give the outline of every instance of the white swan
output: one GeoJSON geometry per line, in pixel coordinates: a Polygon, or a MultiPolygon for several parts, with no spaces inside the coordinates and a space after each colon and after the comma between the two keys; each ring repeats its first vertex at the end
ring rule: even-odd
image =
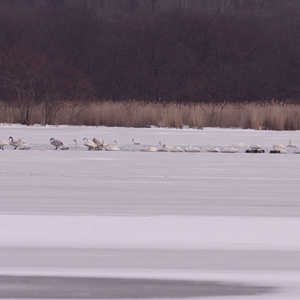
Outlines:
{"type": "Polygon", "coordinates": [[[189,146],[185,148],[185,152],[200,152],[200,149],[197,147],[193,146],[189,146]]]}
{"type": "Polygon", "coordinates": [[[133,137],[132,140],[133,145],[140,145],[140,142],[136,142],[133,137]]]}
{"type": "Polygon", "coordinates": [[[296,146],[293,141],[293,139],[292,141],[290,138],[289,143],[287,147],[292,148],[296,148],[296,146]]]}
{"type": "Polygon", "coordinates": [[[184,151],[181,147],[177,146],[173,146],[171,150],[171,152],[184,152],[184,151]]]}
{"type": "Polygon", "coordinates": [[[117,141],[116,140],[113,142],[115,143],[107,146],[106,147],[105,149],[108,151],[120,151],[121,149],[119,145],[117,145],[117,141]]]}
{"type": "Polygon", "coordinates": [[[239,142],[238,144],[237,142],[235,146],[238,147],[244,147],[246,145],[243,143],[239,142]]]}
{"type": "Polygon", "coordinates": [[[31,145],[26,141],[22,140],[22,138],[19,139],[23,142],[22,143],[19,147],[18,149],[21,150],[27,150],[31,149],[31,145]]]}
{"type": "Polygon", "coordinates": [[[86,147],[82,145],[78,144],[78,143],[77,139],[75,139],[73,140],[74,144],[74,148],[79,149],[85,149],[86,147]]]}
{"type": "Polygon", "coordinates": [[[156,147],[152,146],[146,146],[142,148],[141,151],[148,152],[157,152],[158,150],[156,147]]]}
{"type": "Polygon", "coordinates": [[[4,148],[3,147],[8,145],[9,144],[5,141],[0,139],[0,149],[4,150],[4,148]]]}
{"type": "Polygon", "coordinates": [[[167,152],[171,152],[171,151],[173,147],[170,145],[162,144],[160,141],[159,143],[160,147],[161,145],[162,151],[167,152]]]}
{"type": "Polygon", "coordinates": [[[15,147],[14,150],[15,150],[20,146],[22,145],[22,141],[21,137],[18,141],[14,141],[13,139],[14,138],[10,136],[9,138],[10,142],[9,144],[14,147],[15,147]]]}
{"type": "Polygon", "coordinates": [[[276,143],[278,144],[275,144],[273,145],[273,149],[281,149],[285,150],[286,149],[284,145],[280,144],[276,143]]]}
{"type": "Polygon", "coordinates": [[[86,137],[83,139],[84,143],[83,142],[84,146],[86,146],[88,149],[89,150],[97,148],[97,144],[92,141],[88,140],[86,137]]]}
{"type": "Polygon", "coordinates": [[[235,153],[240,152],[238,150],[232,147],[225,147],[221,149],[221,152],[224,153],[235,153]]]}
{"type": "Polygon", "coordinates": [[[282,154],[286,154],[288,152],[284,149],[279,147],[277,149],[276,147],[274,148],[272,149],[274,150],[270,150],[270,153],[282,154]]]}
{"type": "Polygon", "coordinates": [[[262,148],[260,144],[251,144],[250,147],[250,149],[254,150],[258,150],[262,148]]]}
{"type": "Polygon", "coordinates": [[[64,144],[60,141],[56,139],[52,138],[51,137],[50,142],[51,144],[56,147],[55,150],[56,150],[64,144]]]}
{"type": "Polygon", "coordinates": [[[107,144],[105,140],[103,138],[102,143],[102,144],[104,148],[107,147],[107,144]]]}
{"type": "Polygon", "coordinates": [[[206,151],[209,152],[217,153],[221,151],[220,150],[218,147],[214,146],[210,148],[206,151]]]}

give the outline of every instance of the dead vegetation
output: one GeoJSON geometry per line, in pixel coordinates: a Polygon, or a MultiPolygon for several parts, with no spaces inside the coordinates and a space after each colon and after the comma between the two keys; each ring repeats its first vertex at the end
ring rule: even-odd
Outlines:
{"type": "MultiPolygon", "coordinates": [[[[105,101],[98,103],[94,102],[87,104],[83,104],[67,102],[59,102],[53,109],[50,116],[45,117],[45,105],[42,104],[32,107],[30,124],[59,125],[63,124],[74,125],[109,126],[136,127],[147,127],[151,126],[181,128],[184,126],[188,126],[192,128],[215,127],[229,128],[231,127],[272,130],[300,130],[300,105],[282,102],[256,103],[226,103],[210,104],[206,103],[192,104],[164,103],[152,103],[136,101],[122,102],[105,101]]],[[[0,103],[0,123],[21,123],[21,113],[18,106],[10,105],[4,103],[0,103]]]]}

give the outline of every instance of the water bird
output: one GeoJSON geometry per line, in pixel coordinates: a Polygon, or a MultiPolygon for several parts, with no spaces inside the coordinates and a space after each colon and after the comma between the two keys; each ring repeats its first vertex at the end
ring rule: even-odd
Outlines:
{"type": "Polygon", "coordinates": [[[56,147],[55,150],[56,150],[63,145],[65,145],[60,141],[56,139],[52,138],[51,137],[50,142],[51,144],[56,147]]]}
{"type": "Polygon", "coordinates": [[[184,151],[187,152],[200,152],[200,149],[197,147],[193,146],[189,146],[185,148],[184,151]]]}
{"type": "Polygon", "coordinates": [[[220,150],[218,147],[214,146],[210,148],[206,151],[209,152],[217,153],[221,151],[220,150]]]}
{"type": "Polygon", "coordinates": [[[22,141],[21,137],[18,141],[14,141],[13,137],[11,135],[9,138],[10,142],[9,144],[14,147],[15,147],[14,150],[15,150],[20,146],[22,145],[22,141]]]}
{"type": "Polygon", "coordinates": [[[132,140],[133,145],[140,145],[140,142],[136,142],[133,137],[132,140]]]}
{"type": "Polygon", "coordinates": [[[4,150],[4,146],[7,146],[9,144],[7,142],[1,139],[0,140],[0,149],[4,150]]]}
{"type": "Polygon", "coordinates": [[[86,146],[88,149],[89,150],[97,148],[97,144],[90,140],[89,141],[86,137],[83,139],[84,143],[83,142],[84,146],[86,146]]]}

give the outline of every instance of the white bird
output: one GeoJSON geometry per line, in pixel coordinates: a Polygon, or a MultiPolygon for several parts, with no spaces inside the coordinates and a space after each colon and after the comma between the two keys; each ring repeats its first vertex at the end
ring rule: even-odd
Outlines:
{"type": "Polygon", "coordinates": [[[157,152],[158,150],[156,147],[152,146],[146,146],[142,148],[141,151],[150,152],[157,152]]]}
{"type": "Polygon", "coordinates": [[[10,142],[9,144],[14,147],[15,147],[14,150],[15,150],[20,146],[22,145],[22,141],[21,137],[18,141],[14,141],[13,139],[14,138],[10,136],[9,138],[10,142]]]}
{"type": "Polygon", "coordinates": [[[244,143],[238,142],[240,143],[236,143],[236,147],[244,147],[246,145],[244,143]]]}
{"type": "Polygon", "coordinates": [[[251,144],[250,147],[250,149],[254,150],[258,150],[262,148],[260,144],[251,144]]]}
{"type": "Polygon", "coordinates": [[[132,141],[133,145],[140,145],[140,142],[136,142],[133,137],[132,141]]]}
{"type": "Polygon", "coordinates": [[[108,151],[120,151],[121,149],[119,145],[117,145],[117,141],[116,140],[113,142],[115,143],[107,146],[106,147],[105,149],[108,151]]]}
{"type": "Polygon", "coordinates": [[[171,152],[171,151],[173,147],[170,145],[162,144],[160,141],[159,143],[160,147],[161,145],[162,151],[167,152],[171,152]]]}
{"type": "Polygon", "coordinates": [[[89,150],[97,148],[97,144],[92,141],[88,140],[86,137],[83,139],[84,143],[83,142],[84,146],[86,146],[88,149],[89,150]]]}
{"type": "Polygon", "coordinates": [[[293,140],[290,139],[289,141],[289,145],[286,147],[292,148],[296,148],[296,146],[293,141],[293,140]]]}
{"type": "Polygon", "coordinates": [[[75,145],[74,147],[77,149],[80,148],[80,149],[87,148],[85,146],[81,145],[79,145],[77,140],[75,138],[73,141],[75,145]]]}
{"type": "Polygon", "coordinates": [[[220,152],[220,149],[218,147],[214,146],[213,147],[208,149],[207,152],[211,152],[216,153],[220,152]]]}
{"type": "Polygon", "coordinates": [[[50,142],[51,144],[56,147],[55,150],[56,150],[64,144],[60,141],[56,139],[52,138],[51,137],[50,142]]]}
{"type": "Polygon", "coordinates": [[[105,140],[103,138],[102,143],[102,144],[104,148],[107,147],[107,144],[105,140]]]}
{"type": "Polygon", "coordinates": [[[21,150],[27,150],[31,149],[31,145],[26,141],[22,140],[22,138],[19,139],[23,142],[22,143],[19,147],[18,149],[21,150]]]}
{"type": "Polygon", "coordinates": [[[237,153],[238,151],[238,150],[232,147],[225,147],[221,149],[221,152],[224,153],[237,153]]]}
{"type": "Polygon", "coordinates": [[[279,147],[277,149],[276,147],[274,148],[272,149],[274,150],[270,150],[270,153],[282,154],[286,154],[288,152],[284,149],[279,147]]]}
{"type": "Polygon", "coordinates": [[[273,147],[274,150],[278,149],[282,149],[285,150],[286,149],[284,145],[280,144],[276,143],[278,144],[274,144],[273,147]]]}
{"type": "Polygon", "coordinates": [[[193,146],[189,146],[185,148],[185,152],[200,152],[200,149],[197,147],[193,146]]]}
{"type": "Polygon", "coordinates": [[[173,146],[171,150],[171,152],[184,152],[184,151],[181,147],[177,146],[173,146]]]}
{"type": "Polygon", "coordinates": [[[0,149],[4,150],[4,148],[3,147],[9,144],[5,141],[1,139],[0,140],[0,149]]]}

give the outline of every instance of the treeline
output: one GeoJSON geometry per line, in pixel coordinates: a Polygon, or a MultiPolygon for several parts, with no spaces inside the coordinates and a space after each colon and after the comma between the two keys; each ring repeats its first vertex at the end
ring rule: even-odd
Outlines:
{"type": "Polygon", "coordinates": [[[62,101],[86,103],[93,101],[125,101],[134,99],[138,101],[192,103],[246,102],[255,101],[282,100],[297,103],[300,99],[300,1],[296,0],[22,0],[0,0],[0,100],[7,105],[16,105],[20,111],[22,123],[30,123],[33,105],[44,104],[45,123],[49,122],[62,101]]]}

